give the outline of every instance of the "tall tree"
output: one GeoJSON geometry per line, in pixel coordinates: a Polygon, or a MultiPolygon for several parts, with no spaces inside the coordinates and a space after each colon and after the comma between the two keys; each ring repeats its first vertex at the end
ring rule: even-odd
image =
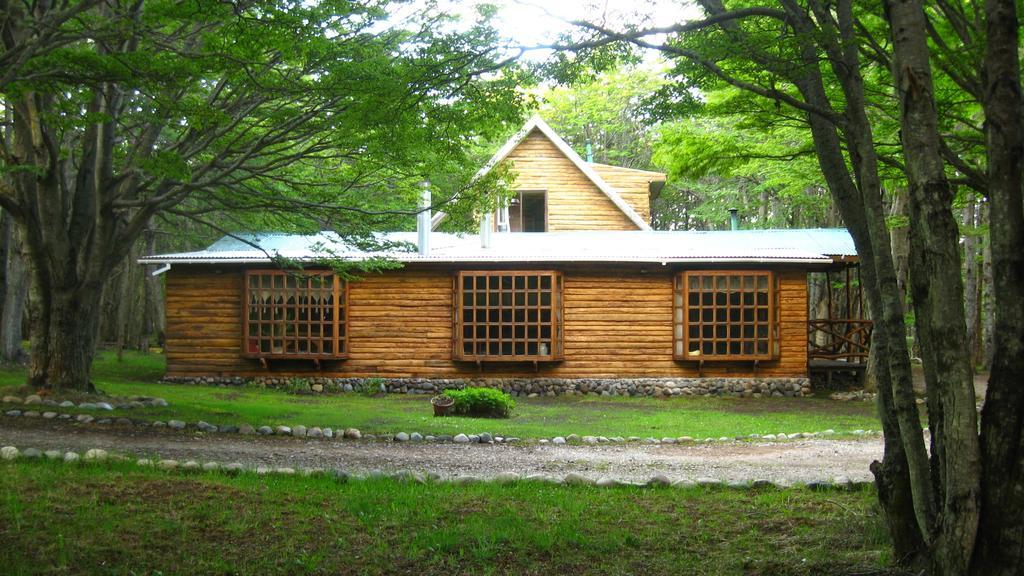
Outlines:
{"type": "Polygon", "coordinates": [[[163,0],[1,3],[0,95],[13,110],[13,143],[0,149],[0,204],[21,227],[29,267],[30,385],[87,389],[103,285],[155,217],[176,216],[212,223],[211,214],[239,211],[262,213],[262,221],[309,228],[331,227],[347,234],[367,229],[367,215],[415,209],[416,184],[425,178],[451,184],[448,193],[469,180],[463,137],[502,129],[504,123],[518,121],[521,100],[514,71],[482,77],[505,64],[495,46],[496,32],[482,20],[459,32],[429,6],[406,18],[390,17],[388,0],[263,1],[163,0]]]}
{"type": "Polygon", "coordinates": [[[578,23],[587,36],[573,41],[570,47],[586,51],[620,43],[656,49],[675,59],[683,90],[726,84],[773,102],[782,116],[802,115],[825,180],[860,253],[869,303],[876,320],[874,348],[883,354],[878,376],[879,404],[885,436],[885,458],[872,466],[899,562],[925,567],[935,574],[1012,574],[1024,570],[1024,494],[1015,491],[1024,473],[1022,363],[1024,319],[1022,235],[1019,25],[1013,0],[988,0],[983,3],[937,2],[925,8],[919,0],[856,3],[788,0],[737,3],[729,8],[721,0],[701,0],[705,18],[660,29],[616,29],[594,22],[578,23]],[[1000,368],[997,376],[995,359],[979,436],[966,343],[957,228],[952,212],[954,182],[988,195],[993,205],[990,233],[996,316],[995,346],[1000,368]],[[910,279],[928,386],[931,451],[926,451],[911,385],[898,277],[891,256],[882,193],[886,170],[898,170],[906,183],[910,222],[910,279]],[[893,147],[889,137],[899,133],[901,147],[893,147]]]}

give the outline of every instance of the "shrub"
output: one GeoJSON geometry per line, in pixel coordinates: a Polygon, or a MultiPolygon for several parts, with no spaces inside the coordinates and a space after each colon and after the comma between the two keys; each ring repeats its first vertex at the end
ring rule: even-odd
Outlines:
{"type": "Polygon", "coordinates": [[[445,391],[444,395],[450,397],[454,400],[454,410],[456,414],[476,416],[508,418],[515,406],[513,398],[508,394],[493,388],[481,388],[469,387],[461,390],[450,389],[445,391]]]}

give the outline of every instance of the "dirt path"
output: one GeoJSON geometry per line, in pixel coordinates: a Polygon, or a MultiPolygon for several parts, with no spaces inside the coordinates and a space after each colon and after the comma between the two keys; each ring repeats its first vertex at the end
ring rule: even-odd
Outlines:
{"type": "Polygon", "coordinates": [[[723,481],[748,481],[761,479],[779,482],[829,481],[842,475],[853,480],[871,480],[868,465],[882,455],[881,439],[847,440],[804,440],[781,443],[726,443],[687,445],[652,445],[622,444],[590,446],[518,445],[465,445],[445,443],[403,443],[256,437],[233,435],[203,435],[131,428],[100,427],[22,419],[0,419],[0,445],[81,451],[94,447],[134,456],[256,465],[340,469],[352,473],[414,471],[439,474],[443,477],[464,476],[490,477],[506,471],[524,475],[539,473],[561,476],[573,472],[595,479],[605,476],[626,481],[645,481],[655,474],[664,474],[673,480],[711,478],[723,481]]]}

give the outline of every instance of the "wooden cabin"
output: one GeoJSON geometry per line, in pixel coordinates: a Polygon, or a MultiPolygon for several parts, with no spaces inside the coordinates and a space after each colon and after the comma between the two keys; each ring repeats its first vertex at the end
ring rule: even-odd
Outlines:
{"type": "Polygon", "coordinates": [[[315,261],[318,246],[331,246],[336,255],[357,260],[371,255],[346,246],[336,235],[250,234],[226,237],[202,251],[147,257],[143,263],[167,264],[166,351],[169,378],[220,378],[309,375],[333,378],[451,379],[510,378],[514,379],[729,378],[807,378],[809,369],[808,272],[838,270],[857,259],[846,230],[653,231],[650,226],[650,194],[664,183],[665,175],[586,162],[541,120],[536,117],[498,151],[484,169],[511,162],[518,194],[508,205],[483,218],[480,236],[432,232],[445,215],[421,218],[419,233],[381,233],[383,239],[419,243],[418,251],[387,253],[404,267],[346,282],[329,270],[281,271],[267,255],[315,261]]]}

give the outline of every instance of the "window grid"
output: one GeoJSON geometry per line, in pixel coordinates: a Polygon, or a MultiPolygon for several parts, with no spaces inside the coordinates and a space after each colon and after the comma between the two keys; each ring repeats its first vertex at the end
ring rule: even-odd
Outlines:
{"type": "Polygon", "coordinates": [[[550,361],[562,359],[562,274],[551,271],[459,271],[455,278],[453,321],[453,358],[457,360],[484,361],[550,361]]]}
{"type": "Polygon", "coordinates": [[[337,359],[347,357],[347,332],[346,328],[347,288],[345,282],[329,271],[250,270],[245,272],[244,356],[255,358],[337,359]]]}
{"type": "Polygon", "coordinates": [[[777,326],[775,320],[775,277],[769,271],[686,271],[676,276],[674,322],[674,357],[680,360],[770,360],[778,357],[777,326]]]}

